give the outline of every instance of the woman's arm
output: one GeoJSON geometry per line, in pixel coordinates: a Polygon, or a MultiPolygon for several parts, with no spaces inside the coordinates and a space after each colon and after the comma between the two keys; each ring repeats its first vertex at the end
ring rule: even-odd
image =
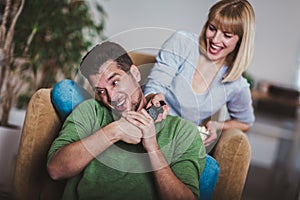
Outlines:
{"type": "Polygon", "coordinates": [[[231,88],[234,92],[228,95],[229,100],[227,103],[227,109],[230,119],[223,121],[209,121],[206,123],[206,127],[210,134],[204,142],[205,146],[209,146],[212,143],[217,139],[217,131],[227,130],[233,128],[239,129],[244,132],[247,132],[253,123],[254,121],[254,113],[252,103],[251,93],[247,81],[242,77],[232,84],[232,88],[231,88]]]}
{"type": "Polygon", "coordinates": [[[209,136],[205,139],[204,144],[205,146],[209,146],[212,143],[217,139],[217,132],[220,131],[227,130],[232,128],[236,128],[239,129],[244,132],[248,131],[250,127],[251,126],[247,124],[234,119],[231,119],[223,122],[215,121],[208,121],[206,125],[207,130],[209,134],[209,136]]]}
{"type": "Polygon", "coordinates": [[[181,65],[185,60],[187,56],[189,48],[187,46],[189,45],[190,41],[189,35],[182,31],[178,31],[173,34],[169,39],[165,41],[158,53],[156,58],[156,62],[151,70],[151,73],[149,74],[147,82],[144,88],[144,92],[145,96],[152,93],[152,94],[161,93],[165,94],[167,89],[171,84],[173,79],[175,76],[181,65]]]}
{"type": "Polygon", "coordinates": [[[148,103],[146,107],[148,108],[152,105],[155,105],[157,107],[162,105],[160,105],[160,101],[161,101],[165,102],[165,103],[162,107],[164,111],[163,113],[158,115],[158,117],[155,121],[155,122],[159,122],[166,118],[170,111],[170,109],[168,105],[166,104],[165,98],[164,94],[160,93],[156,94],[151,94],[153,93],[146,95],[146,99],[148,103]]]}

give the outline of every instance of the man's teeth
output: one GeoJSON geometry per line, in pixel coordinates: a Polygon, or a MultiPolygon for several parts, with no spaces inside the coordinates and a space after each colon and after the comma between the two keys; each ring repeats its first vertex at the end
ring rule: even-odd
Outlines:
{"type": "Polygon", "coordinates": [[[116,106],[116,107],[120,107],[124,104],[125,100],[123,100],[119,102],[116,106]]]}

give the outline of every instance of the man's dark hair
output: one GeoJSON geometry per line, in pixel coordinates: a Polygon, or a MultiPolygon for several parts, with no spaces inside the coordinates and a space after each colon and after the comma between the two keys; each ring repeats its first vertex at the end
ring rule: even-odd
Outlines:
{"type": "Polygon", "coordinates": [[[113,42],[105,42],[100,44],[99,44],[94,47],[83,57],[81,62],[80,65],[80,70],[83,75],[87,78],[92,74],[98,73],[100,68],[106,61],[111,60],[116,61],[118,66],[127,73],[129,71],[131,66],[133,63],[131,59],[127,53],[125,49],[118,44],[113,42]]]}

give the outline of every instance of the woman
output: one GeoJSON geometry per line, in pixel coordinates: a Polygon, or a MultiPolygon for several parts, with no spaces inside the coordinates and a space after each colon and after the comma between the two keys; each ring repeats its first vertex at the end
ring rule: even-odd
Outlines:
{"type": "Polygon", "coordinates": [[[193,122],[199,126],[205,126],[209,134],[204,143],[206,147],[216,141],[218,131],[225,130],[232,128],[237,128],[243,131],[247,131],[254,121],[254,117],[250,89],[246,79],[242,77],[242,73],[246,70],[252,58],[255,28],[255,15],[252,7],[247,0],[221,0],[214,4],[210,9],[207,20],[200,35],[184,31],[175,32],[163,45],[156,58],[156,62],[148,78],[144,91],[148,98],[153,98],[157,101],[160,96],[153,94],[160,93],[165,94],[165,99],[170,109],[170,114],[180,116],[193,122]],[[230,119],[222,121],[215,121],[210,117],[224,106],[226,104],[230,119]]]}
{"type": "Polygon", "coordinates": [[[228,111],[231,118],[223,122],[209,121],[205,124],[211,136],[204,141],[207,147],[217,136],[216,134],[217,130],[225,130],[231,128],[238,128],[243,131],[247,131],[254,121],[254,117],[249,86],[245,78],[242,77],[242,73],[246,70],[252,58],[255,27],[255,19],[254,12],[248,1],[244,0],[222,0],[213,5],[210,10],[207,21],[202,30],[200,37],[196,34],[184,31],[175,32],[163,45],[157,56],[155,64],[151,72],[144,90],[145,94],[149,97],[156,93],[163,93],[170,108],[170,114],[182,116],[200,126],[202,126],[204,122],[225,105],[227,105],[228,111]]]}

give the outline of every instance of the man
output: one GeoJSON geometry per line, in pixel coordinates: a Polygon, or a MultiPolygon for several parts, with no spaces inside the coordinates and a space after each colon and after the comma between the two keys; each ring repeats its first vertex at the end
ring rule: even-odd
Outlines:
{"type": "Polygon", "coordinates": [[[49,151],[48,160],[48,172],[54,180],[68,178],[68,182],[62,199],[199,199],[199,178],[205,164],[205,149],[196,127],[190,123],[178,117],[167,116],[165,120],[155,124],[153,120],[145,109],[152,104],[147,102],[138,83],[141,77],[139,71],[123,48],[117,44],[110,42],[106,42],[95,47],[83,58],[80,68],[81,72],[88,80],[95,92],[96,100],[92,99],[82,102],[67,118],[59,135],[53,143],[49,151]]]}

